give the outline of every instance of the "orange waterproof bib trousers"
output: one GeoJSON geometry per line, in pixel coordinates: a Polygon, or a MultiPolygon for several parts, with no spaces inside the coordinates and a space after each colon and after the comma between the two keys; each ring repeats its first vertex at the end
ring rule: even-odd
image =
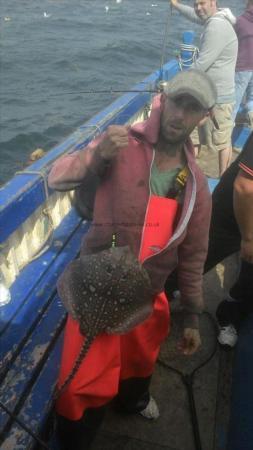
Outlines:
{"type": "MultiPolygon", "coordinates": [[[[133,378],[146,378],[152,375],[161,344],[168,334],[169,328],[169,307],[165,292],[155,295],[153,312],[149,318],[125,335],[112,335],[102,334],[96,338],[87,354],[74,378],[57,401],[56,408],[58,414],[72,420],[78,420],[82,417],[85,410],[89,408],[97,408],[107,403],[118,394],[119,384],[122,380],[127,380],[133,378]]],[[[151,196],[147,210],[139,259],[142,262],[155,251],[157,251],[157,247],[162,249],[167,243],[173,232],[173,226],[178,206],[177,200],[155,196],[151,196]]],[[[79,331],[79,325],[69,316],[66,326],[59,380],[59,386],[63,383],[71,370],[82,346],[85,338],[79,331]]]]}

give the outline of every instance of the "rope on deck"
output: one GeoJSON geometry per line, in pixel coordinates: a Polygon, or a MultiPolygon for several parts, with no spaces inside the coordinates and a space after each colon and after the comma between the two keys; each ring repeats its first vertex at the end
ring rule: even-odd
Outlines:
{"type": "Polygon", "coordinates": [[[188,68],[195,62],[197,58],[199,53],[199,50],[197,46],[186,44],[181,44],[180,47],[180,54],[178,58],[178,59],[180,70],[183,70],[184,68],[188,68]],[[185,58],[182,56],[184,52],[190,53],[189,54],[189,58],[185,58]]]}

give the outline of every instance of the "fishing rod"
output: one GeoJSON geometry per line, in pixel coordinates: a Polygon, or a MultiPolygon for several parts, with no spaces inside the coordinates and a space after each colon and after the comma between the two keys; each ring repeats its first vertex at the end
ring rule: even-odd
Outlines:
{"type": "Polygon", "coordinates": [[[169,33],[169,25],[170,19],[172,15],[172,4],[169,12],[167,16],[167,20],[166,21],[164,34],[163,39],[161,56],[160,61],[160,75],[162,79],[164,61],[165,59],[165,54],[167,42],[167,38],[169,33]]]}
{"type": "MultiPolygon", "coordinates": [[[[96,90],[92,89],[77,91],[63,92],[52,94],[50,94],[50,97],[53,97],[65,95],[89,94],[93,95],[94,94],[110,94],[133,93],[150,93],[150,94],[162,92],[162,88],[158,84],[157,87],[149,89],[112,89],[112,88],[101,90],[96,90]]],[[[16,92],[10,92],[9,95],[14,95],[25,96],[25,94],[24,93],[16,92]]]]}
{"type": "Polygon", "coordinates": [[[171,1],[170,3],[170,7],[167,16],[163,38],[161,55],[160,62],[160,80],[164,79],[163,78],[163,68],[164,64],[166,47],[169,33],[169,26],[170,20],[172,16],[173,12],[173,7],[171,1]]]}
{"type": "Polygon", "coordinates": [[[127,90],[121,89],[115,90],[111,88],[112,89],[98,90],[93,90],[93,89],[81,91],[74,91],[61,93],[53,94],[53,96],[65,95],[82,94],[110,94],[129,93],[157,93],[161,92],[161,88],[151,89],[142,89],[144,90],[138,89],[131,89],[127,90]]]}

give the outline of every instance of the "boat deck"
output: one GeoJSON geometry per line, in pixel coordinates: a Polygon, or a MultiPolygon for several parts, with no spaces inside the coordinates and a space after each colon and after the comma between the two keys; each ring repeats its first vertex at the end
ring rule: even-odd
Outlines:
{"type": "MultiPolygon", "coordinates": [[[[190,373],[210,356],[216,348],[216,352],[210,361],[195,373],[193,389],[199,425],[199,430],[201,441],[201,446],[197,447],[194,439],[189,402],[186,388],[180,376],[164,366],[158,361],[150,390],[158,404],[160,412],[159,420],[153,422],[136,415],[119,414],[113,410],[113,404],[108,407],[105,420],[92,446],[92,450],[160,450],[164,449],[171,450],[225,450],[225,434],[228,422],[233,351],[225,351],[216,346],[216,327],[214,321],[205,313],[201,319],[202,349],[196,356],[190,357],[180,356],[176,350],[177,338],[180,334],[181,314],[178,304],[174,301],[172,305],[172,328],[171,333],[161,350],[159,360],[184,373],[190,373]]],[[[234,276],[235,265],[235,257],[231,257],[204,276],[204,287],[206,307],[213,317],[217,305],[224,294],[224,283],[229,286],[234,276]]]]}
{"type": "MultiPolygon", "coordinates": [[[[216,347],[216,334],[214,322],[205,314],[202,320],[203,348],[196,356],[189,358],[179,356],[175,349],[181,321],[181,314],[177,304],[173,302],[172,332],[162,348],[160,358],[162,363],[157,364],[152,385],[152,393],[158,404],[162,416],[155,422],[150,422],[139,416],[131,416],[116,414],[112,406],[108,408],[106,418],[93,446],[93,450],[136,449],[203,450],[225,450],[225,441],[229,409],[231,371],[233,354],[218,350],[208,364],[204,366],[194,375],[194,394],[202,444],[195,445],[186,386],[179,375],[166,367],[164,363],[170,365],[186,374],[205,360],[216,347]]],[[[56,198],[56,219],[61,223],[56,229],[45,253],[24,269],[12,288],[12,295],[16,302],[6,305],[6,315],[1,317],[3,327],[8,320],[8,332],[4,336],[5,340],[2,351],[6,361],[2,375],[2,400],[26,423],[31,423],[34,430],[40,431],[48,414],[51,403],[54,385],[57,375],[60,351],[58,344],[50,354],[55,341],[50,326],[55,330],[55,323],[50,312],[48,300],[55,299],[55,311],[59,316],[56,339],[60,335],[64,311],[58,311],[62,307],[55,296],[55,280],[57,276],[69,259],[75,257],[79,247],[81,228],[87,226],[72,211],[60,218],[58,213],[62,208],[58,206],[56,198]],[[37,323],[41,320],[46,335],[41,334],[37,323]],[[23,364],[20,372],[20,354],[29,364],[23,364]],[[29,346],[39,351],[34,358],[29,346]],[[40,340],[45,337],[47,346],[42,346],[40,340]],[[9,378],[5,376],[5,368],[9,373],[9,378]],[[9,383],[14,386],[14,391],[10,390],[9,383]],[[53,264],[57,260],[57,271],[53,264]],[[32,302],[26,299],[32,295],[32,302]],[[49,365],[45,362],[48,355],[49,365]],[[69,220],[72,225],[70,233],[69,220]],[[31,359],[33,366],[29,366],[31,359]],[[15,291],[21,285],[21,289],[15,291]]],[[[3,242],[7,239],[12,231],[19,230],[25,220],[47,199],[48,192],[45,186],[45,176],[35,164],[36,170],[17,177],[4,190],[4,205],[1,220],[3,242]],[[22,204],[22,213],[17,218],[15,211],[22,204]],[[32,177],[37,179],[28,182],[22,177],[32,177]]],[[[229,270],[220,267],[218,272],[215,270],[205,276],[205,294],[207,310],[213,314],[217,305],[223,296],[224,285],[235,278],[233,273],[229,279],[230,268],[235,269],[235,260],[228,264],[229,270]]],[[[2,412],[2,424],[7,434],[2,448],[7,450],[35,448],[31,435],[19,427],[14,419],[2,412]]],[[[209,154],[207,164],[204,149],[199,160],[203,169],[212,167],[211,177],[215,177],[215,162],[218,156],[209,154]]],[[[114,117],[103,112],[107,119],[103,121],[103,127],[107,126],[114,117]]],[[[139,99],[127,103],[130,110],[134,105],[139,110],[139,99]]],[[[55,152],[54,157],[58,156],[63,150],[61,145],[55,152]]],[[[71,137],[63,146],[74,145],[71,137]]],[[[125,109],[116,112],[125,119],[125,109]]],[[[92,124],[84,125],[84,129],[97,127],[92,124]]],[[[80,137],[79,133],[74,144],[78,146],[80,137]]],[[[55,450],[57,445],[49,446],[55,450]]],[[[46,162],[41,161],[42,168],[46,162]]]]}
{"type": "MultiPolygon", "coordinates": [[[[151,393],[156,400],[160,411],[160,418],[156,421],[149,421],[140,416],[123,414],[114,411],[113,404],[108,407],[105,420],[92,446],[92,450],[159,450],[226,450],[226,434],[229,420],[232,376],[232,364],[234,351],[222,349],[217,343],[216,338],[217,330],[214,318],[216,307],[235,278],[238,260],[235,255],[228,258],[204,276],[204,291],[206,310],[210,314],[204,314],[201,320],[202,349],[195,356],[189,357],[181,356],[176,350],[177,339],[180,334],[181,316],[179,304],[175,301],[171,302],[172,316],[172,327],[170,335],[162,347],[151,385],[151,393]],[[165,366],[167,364],[185,374],[190,373],[209,358],[213,354],[212,359],[195,373],[193,385],[193,390],[198,421],[200,442],[196,442],[194,435],[189,399],[186,387],[180,375],[165,366]]],[[[202,147],[198,160],[200,166],[208,176],[214,178],[218,177],[218,161],[217,154],[207,152],[206,148],[202,147]]],[[[238,156],[236,149],[232,157],[238,156]]]]}

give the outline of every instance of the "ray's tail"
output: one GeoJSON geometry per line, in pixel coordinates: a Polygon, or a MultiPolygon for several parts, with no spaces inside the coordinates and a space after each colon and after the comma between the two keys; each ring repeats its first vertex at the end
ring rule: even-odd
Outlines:
{"type": "Polygon", "coordinates": [[[92,344],[96,336],[92,335],[86,335],[86,338],[76,359],[72,369],[68,376],[67,376],[65,380],[61,385],[57,387],[54,395],[54,399],[55,401],[60,397],[71,381],[72,381],[80,367],[92,344]]]}

